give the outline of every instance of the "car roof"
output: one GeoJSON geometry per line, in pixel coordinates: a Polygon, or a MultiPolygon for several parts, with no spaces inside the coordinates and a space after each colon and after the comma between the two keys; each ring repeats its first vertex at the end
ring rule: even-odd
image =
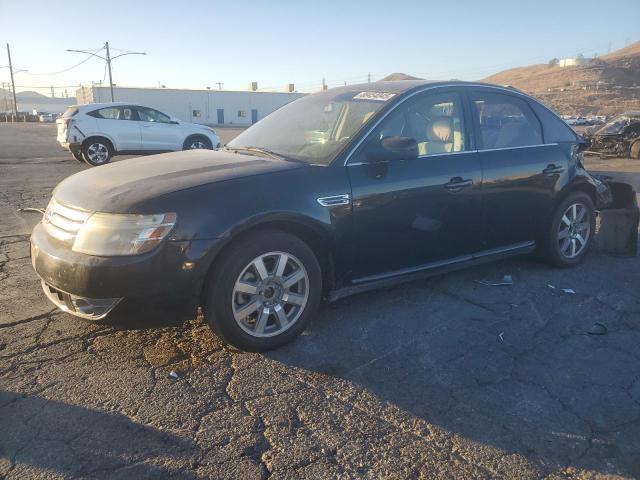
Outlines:
{"type": "Polygon", "coordinates": [[[331,92],[339,93],[344,92],[368,92],[391,93],[402,94],[429,86],[446,86],[489,87],[500,89],[507,89],[519,93],[523,93],[513,87],[480,82],[474,82],[455,80],[394,80],[392,81],[379,81],[368,83],[349,85],[330,89],[331,92]]]}
{"type": "Polygon", "coordinates": [[[103,103],[95,103],[83,104],[75,105],[75,107],[83,109],[102,108],[114,107],[121,106],[138,106],[142,107],[143,105],[138,104],[134,102],[107,102],[103,103]]]}

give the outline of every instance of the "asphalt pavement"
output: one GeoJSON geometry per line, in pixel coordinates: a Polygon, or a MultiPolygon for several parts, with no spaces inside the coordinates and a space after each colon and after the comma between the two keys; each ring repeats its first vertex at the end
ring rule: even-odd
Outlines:
{"type": "MultiPolygon", "coordinates": [[[[16,212],[21,207],[45,207],[57,182],[87,167],[56,147],[54,125],[0,125],[0,467],[0,478],[246,478],[451,478],[564,479],[640,478],[640,260],[594,252],[577,268],[557,270],[526,256],[323,304],[316,319],[296,342],[268,354],[247,354],[229,349],[213,334],[200,317],[149,305],[127,318],[93,323],[56,311],[45,298],[29,260],[28,235],[40,216],[16,212]],[[475,280],[497,280],[511,274],[513,286],[490,287],[475,280]]],[[[640,161],[588,159],[589,168],[630,179],[639,189],[640,161]]],[[[221,129],[222,137],[238,133],[221,129]]]]}

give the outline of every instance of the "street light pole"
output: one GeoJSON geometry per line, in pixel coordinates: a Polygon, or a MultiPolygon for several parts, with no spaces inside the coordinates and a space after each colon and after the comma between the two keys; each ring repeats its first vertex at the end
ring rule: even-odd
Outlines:
{"type": "Polygon", "coordinates": [[[13,110],[16,121],[17,119],[17,102],[15,88],[14,78],[12,64],[9,44],[7,42],[6,47],[7,45],[7,50],[9,66],[11,82],[12,86],[13,106],[13,110]]]}
{"type": "Polygon", "coordinates": [[[105,41],[106,55],[106,59],[109,77],[110,89],[111,102],[114,102],[113,81],[112,83],[111,59],[110,56],[109,43],[105,41]]]}
{"type": "Polygon", "coordinates": [[[127,52],[111,57],[110,52],[109,43],[105,42],[103,49],[107,50],[106,51],[106,56],[104,57],[94,52],[82,50],[67,49],[68,52],[84,53],[89,55],[94,56],[106,61],[109,75],[110,93],[112,103],[114,100],[113,84],[112,77],[111,62],[117,58],[127,55],[146,55],[146,52],[127,52]]]}

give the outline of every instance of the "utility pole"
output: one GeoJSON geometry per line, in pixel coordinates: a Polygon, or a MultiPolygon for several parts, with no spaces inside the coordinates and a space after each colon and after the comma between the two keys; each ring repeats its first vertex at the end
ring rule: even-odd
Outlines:
{"type": "Polygon", "coordinates": [[[12,88],[13,104],[13,113],[17,121],[17,101],[16,97],[13,70],[12,64],[9,44],[7,42],[7,49],[8,59],[10,74],[12,88]]]}
{"type": "Polygon", "coordinates": [[[51,97],[54,98],[55,96],[55,92],[54,87],[55,86],[51,85],[51,97]]]}
{"type": "Polygon", "coordinates": [[[368,79],[368,83],[371,83],[371,75],[369,72],[367,77],[368,79]]]}
{"type": "Polygon", "coordinates": [[[81,50],[67,49],[68,52],[84,53],[93,56],[100,58],[106,61],[109,75],[109,80],[111,101],[114,102],[113,82],[112,77],[111,62],[117,58],[127,55],[146,55],[146,52],[127,52],[111,57],[110,53],[109,44],[108,42],[105,42],[103,49],[107,50],[106,51],[106,57],[101,56],[96,53],[89,51],[81,50]]]}
{"type": "Polygon", "coordinates": [[[218,89],[221,90],[222,90],[224,83],[220,82],[213,82],[216,83],[218,85],[218,89]]]}
{"type": "Polygon", "coordinates": [[[106,55],[106,59],[109,77],[110,89],[111,102],[114,102],[113,81],[112,82],[111,60],[110,56],[109,43],[105,41],[106,55]]]}

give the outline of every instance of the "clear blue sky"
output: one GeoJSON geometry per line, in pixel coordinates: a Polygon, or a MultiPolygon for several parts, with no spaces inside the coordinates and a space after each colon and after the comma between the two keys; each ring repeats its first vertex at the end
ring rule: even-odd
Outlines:
{"type": "MultiPolygon", "coordinates": [[[[550,0],[520,1],[514,0],[362,1],[334,0],[294,1],[193,1],[181,0],[80,2],[71,0],[58,1],[0,0],[0,67],[7,64],[5,42],[11,44],[14,67],[30,70],[16,75],[16,84],[21,86],[74,85],[104,79],[104,63],[94,58],[77,68],[58,75],[32,75],[59,71],[82,60],[85,56],[64,51],[69,48],[97,49],[107,40],[113,48],[148,52],[146,57],[129,55],[114,61],[114,82],[120,85],[157,86],[159,81],[169,87],[203,88],[222,81],[227,89],[245,89],[249,81],[258,81],[261,88],[284,86],[289,82],[306,91],[319,88],[323,76],[330,86],[366,80],[368,72],[376,79],[392,72],[403,72],[433,79],[456,78],[474,80],[513,66],[547,62],[550,58],[607,53],[609,43],[614,50],[640,38],[640,0],[550,0]]],[[[8,68],[1,68],[0,82],[9,81],[8,68]]]]}

